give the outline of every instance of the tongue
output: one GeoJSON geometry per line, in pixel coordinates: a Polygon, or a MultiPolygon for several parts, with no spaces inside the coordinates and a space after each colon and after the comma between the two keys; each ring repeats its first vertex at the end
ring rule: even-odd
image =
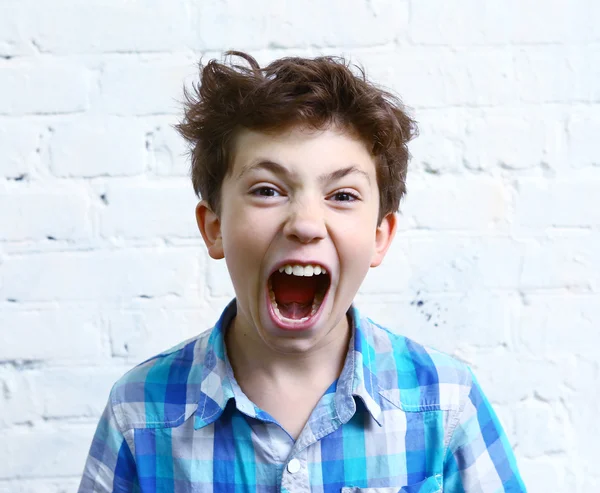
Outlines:
{"type": "Polygon", "coordinates": [[[302,304],[293,302],[288,304],[278,304],[279,312],[285,317],[291,319],[301,319],[307,317],[311,314],[312,308],[312,303],[302,304]]]}
{"type": "Polygon", "coordinates": [[[284,274],[277,272],[271,278],[273,292],[278,303],[285,304],[311,305],[317,290],[317,276],[303,277],[284,274]]]}

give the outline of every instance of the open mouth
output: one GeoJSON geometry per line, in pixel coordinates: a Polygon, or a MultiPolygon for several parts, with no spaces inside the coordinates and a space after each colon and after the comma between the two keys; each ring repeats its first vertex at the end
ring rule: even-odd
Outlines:
{"type": "Polygon", "coordinates": [[[324,268],[318,265],[309,265],[289,264],[281,267],[268,278],[268,294],[273,315],[278,319],[279,325],[290,326],[309,325],[318,315],[330,285],[330,275],[324,268]]]}

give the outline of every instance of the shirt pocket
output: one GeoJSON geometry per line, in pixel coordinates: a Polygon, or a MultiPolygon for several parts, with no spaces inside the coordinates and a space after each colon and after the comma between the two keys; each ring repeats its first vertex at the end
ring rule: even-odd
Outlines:
{"type": "Polygon", "coordinates": [[[441,475],[436,475],[426,478],[425,480],[409,485],[404,486],[400,488],[396,487],[380,487],[370,488],[348,487],[343,487],[340,493],[442,493],[441,475]]]}

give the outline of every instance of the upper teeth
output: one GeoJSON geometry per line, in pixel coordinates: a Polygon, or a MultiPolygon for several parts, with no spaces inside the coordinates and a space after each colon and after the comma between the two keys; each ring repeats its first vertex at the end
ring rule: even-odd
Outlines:
{"type": "Polygon", "coordinates": [[[318,265],[308,265],[304,266],[296,264],[287,264],[280,267],[279,270],[280,273],[284,272],[289,275],[302,276],[311,276],[315,275],[326,274],[326,270],[322,267],[318,265]]]}

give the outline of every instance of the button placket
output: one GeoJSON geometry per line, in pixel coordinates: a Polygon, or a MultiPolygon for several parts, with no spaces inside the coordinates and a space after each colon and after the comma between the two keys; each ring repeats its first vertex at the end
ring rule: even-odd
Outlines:
{"type": "Polygon", "coordinates": [[[308,460],[307,450],[304,450],[291,458],[284,464],[281,484],[282,490],[286,490],[292,493],[310,493],[311,489],[310,486],[308,460]]]}

